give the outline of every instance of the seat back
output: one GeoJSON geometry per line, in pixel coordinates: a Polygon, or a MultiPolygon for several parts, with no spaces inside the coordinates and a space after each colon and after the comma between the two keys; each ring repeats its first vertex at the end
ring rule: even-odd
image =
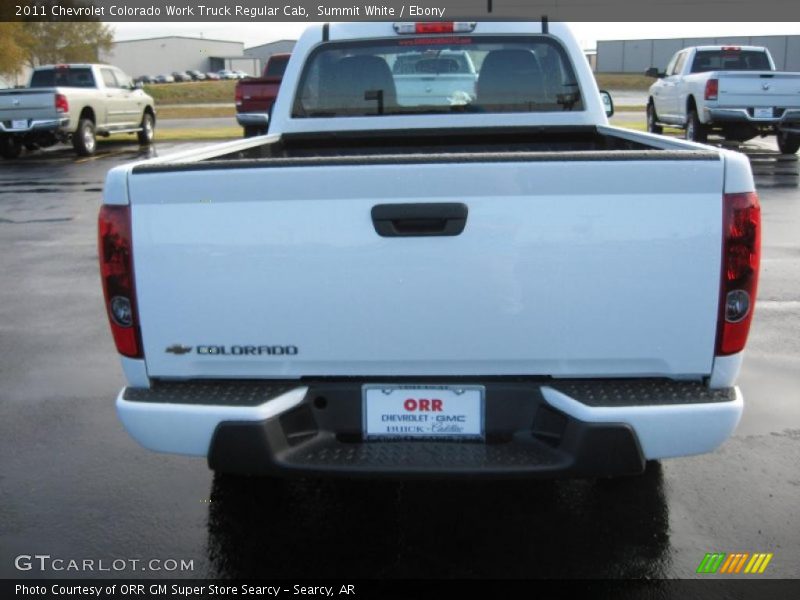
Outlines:
{"type": "Polygon", "coordinates": [[[383,108],[396,106],[396,90],[392,73],[385,60],[380,57],[366,55],[346,57],[336,62],[328,72],[320,93],[321,102],[335,110],[346,108],[348,112],[359,114],[378,113],[379,103],[377,99],[366,99],[369,92],[382,92],[383,108]]]}
{"type": "Polygon", "coordinates": [[[519,106],[522,111],[534,104],[546,102],[546,88],[541,67],[537,58],[531,51],[519,49],[508,49],[489,52],[484,59],[480,72],[478,82],[477,104],[486,107],[510,107],[519,106]]]}

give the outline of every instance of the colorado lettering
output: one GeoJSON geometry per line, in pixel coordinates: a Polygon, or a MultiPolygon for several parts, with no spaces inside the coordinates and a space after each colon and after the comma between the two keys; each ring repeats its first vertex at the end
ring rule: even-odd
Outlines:
{"type": "Polygon", "coordinates": [[[260,355],[275,356],[293,356],[299,353],[298,347],[293,345],[287,345],[255,346],[247,345],[241,346],[199,345],[196,349],[197,354],[202,355],[207,355],[224,356],[228,355],[235,356],[256,356],[260,355]]]}

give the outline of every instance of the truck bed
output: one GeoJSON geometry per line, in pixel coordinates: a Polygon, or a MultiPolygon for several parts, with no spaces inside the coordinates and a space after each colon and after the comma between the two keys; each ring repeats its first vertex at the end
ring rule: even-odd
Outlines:
{"type": "MultiPolygon", "coordinates": [[[[713,364],[719,292],[721,215],[724,163],[718,151],[687,148],[644,135],[618,133],[611,128],[521,129],[511,131],[451,132],[445,143],[434,131],[376,135],[360,133],[285,136],[202,160],[158,159],[134,167],[128,183],[136,251],[136,276],[145,355],[151,377],[261,377],[413,375],[708,376],[713,364]],[[445,207],[460,205],[468,211],[463,232],[454,236],[382,237],[375,210],[397,210],[398,205],[445,207]],[[200,348],[215,346],[217,354],[178,356],[163,350],[177,343],[200,348]],[[275,345],[296,351],[296,355],[232,354],[275,345]],[[661,312],[657,307],[666,301],[673,309],[661,312]]],[[[397,228],[410,225],[398,216],[397,228]]]]}
{"type": "Polygon", "coordinates": [[[800,73],[795,73],[768,71],[761,72],[745,71],[722,71],[709,73],[709,77],[718,79],[718,100],[715,106],[721,108],[731,107],[736,108],[746,108],[761,107],[778,108],[782,110],[800,108],[800,73]]]}
{"type": "Polygon", "coordinates": [[[719,154],[713,150],[689,149],[664,139],[640,135],[637,139],[628,132],[610,127],[564,127],[532,128],[520,127],[501,130],[496,128],[455,130],[441,131],[428,129],[385,132],[354,131],[307,134],[286,134],[268,137],[262,144],[198,160],[185,161],[179,156],[174,159],[168,157],[139,165],[133,170],[137,173],[193,170],[258,168],[331,164],[373,164],[401,162],[506,162],[556,160],[621,160],[719,160],[719,154]]]}
{"type": "Polygon", "coordinates": [[[22,120],[28,124],[32,121],[40,121],[56,119],[61,116],[56,110],[54,100],[55,94],[59,91],[55,88],[37,88],[35,89],[13,89],[0,91],[0,120],[3,124],[5,129],[12,129],[12,122],[22,120]]]}

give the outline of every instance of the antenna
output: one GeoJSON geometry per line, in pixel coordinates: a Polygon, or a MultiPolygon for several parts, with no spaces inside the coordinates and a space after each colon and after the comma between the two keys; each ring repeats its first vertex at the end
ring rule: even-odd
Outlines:
{"type": "Polygon", "coordinates": [[[549,32],[548,17],[544,14],[541,18],[541,29],[543,34],[548,34],[549,32]]]}

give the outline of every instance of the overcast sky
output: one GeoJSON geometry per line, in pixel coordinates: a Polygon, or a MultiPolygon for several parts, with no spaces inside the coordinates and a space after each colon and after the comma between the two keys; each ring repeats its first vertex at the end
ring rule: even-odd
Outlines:
{"type": "MultiPolygon", "coordinates": [[[[772,23],[613,23],[573,23],[572,27],[584,49],[594,48],[597,40],[690,37],[741,35],[773,35],[800,34],[800,22],[772,23]]],[[[268,22],[222,23],[218,22],[186,23],[157,22],[153,23],[108,23],[116,32],[116,40],[125,40],[174,35],[209,38],[244,42],[246,48],[281,39],[296,39],[309,22],[272,23],[268,22]]]]}

